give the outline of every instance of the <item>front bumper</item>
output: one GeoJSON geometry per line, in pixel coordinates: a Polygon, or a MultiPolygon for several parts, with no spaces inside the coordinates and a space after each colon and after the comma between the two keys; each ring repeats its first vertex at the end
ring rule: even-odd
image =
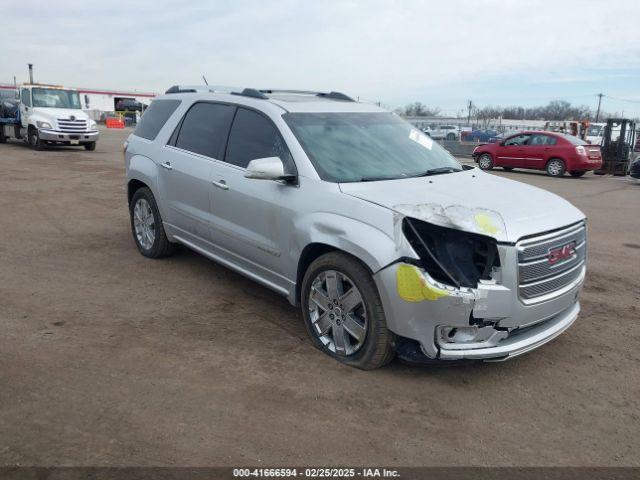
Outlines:
{"type": "Polygon", "coordinates": [[[541,346],[555,338],[571,326],[578,316],[580,309],[580,305],[578,301],[571,307],[552,318],[532,327],[525,328],[521,333],[516,329],[510,333],[508,337],[501,341],[497,346],[465,350],[461,349],[441,349],[439,358],[446,360],[477,359],[483,359],[489,361],[500,361],[518,356],[541,346]]]}
{"type": "Polygon", "coordinates": [[[75,142],[83,143],[96,142],[99,138],[100,134],[97,130],[82,132],[76,132],[72,133],[68,132],[64,132],[48,129],[39,129],[38,132],[40,140],[49,141],[70,143],[75,142]]]}
{"type": "MultiPolygon", "coordinates": [[[[517,274],[509,269],[503,267],[501,282],[483,282],[473,289],[452,289],[440,290],[442,285],[434,284],[429,275],[415,266],[426,285],[436,285],[438,294],[418,301],[404,299],[398,287],[398,270],[408,265],[400,262],[389,266],[373,275],[381,296],[389,330],[400,336],[417,341],[423,354],[430,360],[488,360],[495,361],[515,357],[545,344],[566,330],[576,319],[580,310],[578,297],[584,282],[585,268],[574,281],[555,296],[533,303],[524,303],[518,295],[517,274]],[[443,329],[480,330],[479,339],[469,343],[450,341],[442,334],[443,329]]],[[[512,246],[499,246],[502,266],[517,265],[516,248],[512,246]]]]}

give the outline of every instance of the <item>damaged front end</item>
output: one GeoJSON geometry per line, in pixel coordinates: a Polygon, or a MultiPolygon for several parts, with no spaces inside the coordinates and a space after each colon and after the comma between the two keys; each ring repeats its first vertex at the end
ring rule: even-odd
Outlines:
{"type": "Polygon", "coordinates": [[[551,339],[546,333],[556,335],[568,327],[577,316],[576,297],[565,299],[549,308],[523,310],[517,296],[517,276],[514,272],[517,264],[517,246],[499,243],[493,236],[446,227],[407,216],[398,215],[396,226],[400,248],[405,252],[410,250],[414,255],[404,256],[397,262],[376,273],[375,278],[384,303],[388,326],[399,337],[398,356],[413,362],[429,363],[435,360],[502,359],[522,353],[551,339]],[[519,334],[525,331],[524,326],[539,324],[531,336],[519,334]],[[567,315],[556,315],[560,311],[566,311],[567,315]]]}

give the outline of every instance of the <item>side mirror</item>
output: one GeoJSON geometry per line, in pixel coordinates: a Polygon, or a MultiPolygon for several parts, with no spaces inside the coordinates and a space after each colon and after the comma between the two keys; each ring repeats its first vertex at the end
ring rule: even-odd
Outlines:
{"type": "Polygon", "coordinates": [[[285,174],[282,160],[278,157],[267,157],[250,161],[248,165],[244,176],[251,179],[274,180],[291,180],[291,175],[285,174]]]}

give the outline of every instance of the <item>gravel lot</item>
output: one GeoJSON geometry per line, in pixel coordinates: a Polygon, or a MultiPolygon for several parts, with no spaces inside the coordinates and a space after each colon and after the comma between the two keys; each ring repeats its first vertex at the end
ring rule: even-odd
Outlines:
{"type": "Polygon", "coordinates": [[[183,249],[172,258],[155,262],[139,255],[131,237],[123,181],[122,143],[129,131],[104,131],[95,153],[73,148],[35,152],[16,142],[0,146],[0,399],[0,464],[7,465],[392,465],[539,465],[640,466],[640,286],[640,185],[629,179],[587,175],[580,179],[551,179],[540,173],[494,172],[499,175],[552,190],[578,205],[589,217],[589,271],[580,318],[570,330],[541,349],[509,362],[458,367],[411,368],[398,362],[378,371],[364,372],[341,365],[314,349],[306,337],[301,315],[280,296],[196,254],[183,249]]]}

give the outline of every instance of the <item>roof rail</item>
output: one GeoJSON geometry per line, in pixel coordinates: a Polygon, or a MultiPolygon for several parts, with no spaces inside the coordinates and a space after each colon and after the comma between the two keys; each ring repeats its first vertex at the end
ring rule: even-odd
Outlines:
{"type": "Polygon", "coordinates": [[[243,96],[260,99],[268,99],[268,98],[263,92],[256,89],[250,88],[245,88],[240,92],[231,92],[232,95],[236,95],[243,96]]]}
{"type": "Polygon", "coordinates": [[[195,86],[186,86],[174,85],[167,89],[165,93],[166,94],[188,93],[194,93],[198,91],[198,88],[195,86]]]}
{"type": "Polygon", "coordinates": [[[260,91],[261,93],[268,94],[290,93],[291,94],[314,95],[319,97],[332,99],[346,101],[354,102],[354,99],[340,92],[331,91],[330,93],[324,92],[313,91],[299,90],[277,89],[265,89],[260,91]]]}
{"type": "Polygon", "coordinates": [[[330,91],[332,92],[322,92],[302,90],[276,89],[263,89],[245,88],[240,91],[233,91],[238,89],[231,87],[219,87],[204,85],[174,85],[167,90],[164,94],[191,93],[201,92],[220,93],[225,93],[259,99],[268,99],[268,94],[283,94],[306,95],[311,95],[324,98],[351,102],[355,102],[354,99],[340,92],[330,91]]]}
{"type": "Polygon", "coordinates": [[[330,91],[332,92],[326,93],[318,93],[317,96],[325,98],[328,98],[338,100],[353,102],[355,102],[356,101],[352,98],[340,92],[330,91]]]}

